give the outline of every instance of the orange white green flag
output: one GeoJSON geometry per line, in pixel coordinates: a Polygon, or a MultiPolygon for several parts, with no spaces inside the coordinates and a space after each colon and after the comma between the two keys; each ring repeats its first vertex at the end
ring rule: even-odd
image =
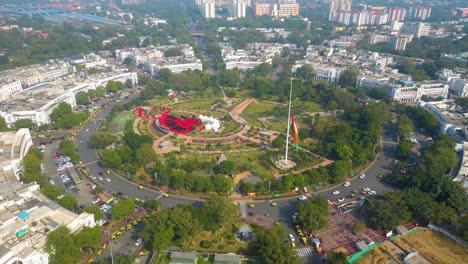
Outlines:
{"type": "Polygon", "coordinates": [[[298,151],[299,145],[298,147],[299,142],[299,138],[298,131],[295,120],[294,115],[295,114],[291,114],[291,125],[292,135],[295,146],[296,152],[298,152],[298,151]]]}

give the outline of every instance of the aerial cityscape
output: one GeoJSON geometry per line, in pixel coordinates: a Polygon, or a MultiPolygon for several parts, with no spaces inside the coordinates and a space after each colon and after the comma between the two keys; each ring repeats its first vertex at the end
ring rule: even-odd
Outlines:
{"type": "Polygon", "coordinates": [[[0,5],[0,163],[0,264],[115,264],[297,264],[301,263],[360,264],[449,264],[468,263],[468,2],[463,0],[440,1],[430,0],[31,0],[1,0],[0,5]]]}

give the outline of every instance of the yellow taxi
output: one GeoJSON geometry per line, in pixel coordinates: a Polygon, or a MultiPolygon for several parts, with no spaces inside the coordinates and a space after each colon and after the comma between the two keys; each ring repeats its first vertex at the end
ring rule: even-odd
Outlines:
{"type": "Polygon", "coordinates": [[[307,240],[306,237],[302,237],[301,239],[304,244],[307,244],[307,240]]]}
{"type": "Polygon", "coordinates": [[[110,170],[106,170],[106,173],[109,174],[111,173],[110,170]]]}
{"type": "Polygon", "coordinates": [[[253,204],[249,204],[250,209],[251,208],[255,208],[255,205],[253,204]]]}
{"type": "Polygon", "coordinates": [[[107,248],[107,244],[103,244],[102,247],[102,249],[106,249],[107,248]]]}
{"type": "Polygon", "coordinates": [[[144,188],[141,184],[140,186],[139,184],[138,189],[142,190],[144,188]]]}
{"type": "Polygon", "coordinates": [[[276,207],[277,205],[278,204],[274,202],[270,204],[272,205],[270,206],[276,207]]]}
{"type": "Polygon", "coordinates": [[[293,248],[297,247],[296,246],[294,242],[291,242],[291,247],[293,248]]]}
{"type": "Polygon", "coordinates": [[[164,197],[166,198],[170,196],[166,193],[164,193],[163,196],[164,197]]]}

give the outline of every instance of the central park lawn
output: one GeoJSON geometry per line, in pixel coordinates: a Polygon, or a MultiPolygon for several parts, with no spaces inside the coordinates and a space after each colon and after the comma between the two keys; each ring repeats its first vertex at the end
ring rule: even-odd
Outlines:
{"type": "Polygon", "coordinates": [[[207,100],[196,100],[187,102],[177,103],[174,104],[170,106],[173,109],[206,109],[210,107],[214,104],[216,100],[214,99],[211,99],[207,100]]]}
{"type": "Polygon", "coordinates": [[[252,102],[243,112],[243,113],[251,115],[258,117],[262,117],[269,116],[275,107],[278,107],[286,109],[286,106],[269,102],[252,102]]]}

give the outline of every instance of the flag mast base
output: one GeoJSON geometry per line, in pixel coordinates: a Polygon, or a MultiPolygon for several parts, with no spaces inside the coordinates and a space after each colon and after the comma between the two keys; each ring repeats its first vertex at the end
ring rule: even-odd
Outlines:
{"type": "Polygon", "coordinates": [[[285,170],[293,168],[296,166],[296,163],[290,160],[281,159],[277,161],[275,165],[276,165],[276,167],[282,170],[285,170]]]}

